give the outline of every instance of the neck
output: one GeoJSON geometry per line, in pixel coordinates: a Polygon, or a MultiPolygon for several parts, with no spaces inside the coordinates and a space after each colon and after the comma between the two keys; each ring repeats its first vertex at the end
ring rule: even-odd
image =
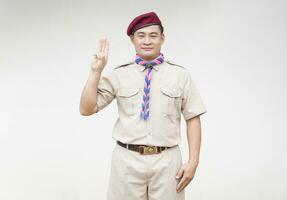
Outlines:
{"type": "Polygon", "coordinates": [[[141,57],[140,55],[140,57],[146,61],[151,61],[158,57],[161,53],[158,54],[158,55],[147,57],[141,57]]]}

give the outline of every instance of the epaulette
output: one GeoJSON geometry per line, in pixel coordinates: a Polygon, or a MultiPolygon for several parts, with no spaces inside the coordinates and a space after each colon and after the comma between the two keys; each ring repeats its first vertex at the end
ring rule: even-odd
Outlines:
{"type": "Polygon", "coordinates": [[[178,66],[184,68],[186,68],[184,66],[180,65],[177,64],[172,61],[168,60],[166,60],[167,63],[173,65],[178,66]]]}
{"type": "Polygon", "coordinates": [[[124,64],[122,64],[118,66],[114,67],[114,69],[116,69],[122,67],[127,66],[134,63],[134,61],[130,61],[124,64]]]}

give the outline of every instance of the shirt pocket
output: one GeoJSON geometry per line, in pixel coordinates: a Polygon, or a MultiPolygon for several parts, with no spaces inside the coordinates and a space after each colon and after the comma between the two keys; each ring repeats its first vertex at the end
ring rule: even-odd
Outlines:
{"type": "Polygon", "coordinates": [[[117,94],[116,93],[118,102],[119,110],[123,111],[126,115],[133,115],[137,113],[140,113],[140,92],[140,88],[136,87],[121,87],[120,89],[119,87],[117,94]]]}
{"type": "Polygon", "coordinates": [[[164,115],[179,117],[181,112],[181,102],[183,90],[177,86],[176,86],[165,85],[160,87],[161,95],[161,110],[164,115]]]}

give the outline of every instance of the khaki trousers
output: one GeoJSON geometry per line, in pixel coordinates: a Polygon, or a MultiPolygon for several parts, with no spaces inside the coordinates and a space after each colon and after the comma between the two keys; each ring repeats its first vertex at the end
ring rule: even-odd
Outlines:
{"type": "Polygon", "coordinates": [[[185,200],[185,190],[183,190],[177,194],[176,187],[180,180],[175,179],[176,174],[182,165],[182,157],[180,149],[178,145],[163,151],[158,154],[146,155],[142,155],[137,152],[129,150],[117,144],[115,144],[112,155],[111,165],[107,195],[108,200],[185,200]]]}

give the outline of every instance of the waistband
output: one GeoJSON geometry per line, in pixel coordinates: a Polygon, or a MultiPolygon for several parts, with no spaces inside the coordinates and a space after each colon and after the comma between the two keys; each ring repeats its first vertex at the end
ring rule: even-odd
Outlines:
{"type": "Polygon", "coordinates": [[[119,141],[117,141],[117,145],[118,144],[123,147],[128,149],[129,150],[135,151],[140,153],[141,154],[145,155],[150,154],[155,154],[160,153],[165,150],[173,147],[156,146],[153,146],[137,144],[126,144],[119,141]]]}

